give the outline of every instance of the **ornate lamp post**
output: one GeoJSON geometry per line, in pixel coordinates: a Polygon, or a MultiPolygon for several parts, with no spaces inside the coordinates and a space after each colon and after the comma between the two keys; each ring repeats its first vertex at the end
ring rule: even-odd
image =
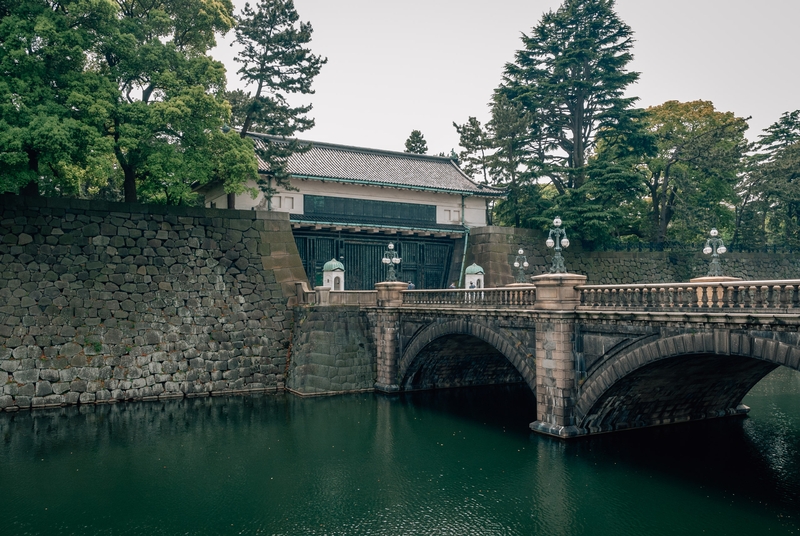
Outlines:
{"type": "Polygon", "coordinates": [[[513,264],[514,268],[517,268],[518,270],[516,277],[516,283],[525,283],[525,271],[529,266],[526,257],[522,248],[520,248],[513,264]]]}
{"type": "Polygon", "coordinates": [[[709,268],[708,277],[719,277],[723,275],[719,255],[726,253],[727,250],[723,243],[722,239],[718,237],[718,231],[715,227],[710,232],[711,238],[707,239],[706,244],[703,250],[703,254],[712,254],[712,259],[709,268]]]}
{"type": "Polygon", "coordinates": [[[569,245],[569,241],[564,230],[560,228],[562,221],[559,217],[556,217],[553,222],[554,228],[550,230],[548,238],[546,242],[547,247],[555,248],[555,253],[550,271],[550,273],[566,273],[563,257],[561,255],[562,247],[566,249],[569,245]]]}
{"type": "Polygon", "coordinates": [[[400,264],[401,258],[398,256],[393,243],[389,243],[385,251],[382,259],[382,263],[388,266],[387,281],[392,282],[397,281],[395,271],[395,266],[400,264]]]}

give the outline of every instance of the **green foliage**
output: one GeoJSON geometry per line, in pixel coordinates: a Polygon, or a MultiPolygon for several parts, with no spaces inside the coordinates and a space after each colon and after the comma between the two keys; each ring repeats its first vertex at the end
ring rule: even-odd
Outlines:
{"type": "Polygon", "coordinates": [[[546,13],[530,35],[523,35],[524,49],[517,52],[514,62],[506,65],[503,83],[496,91],[522,106],[531,119],[529,130],[531,149],[537,158],[530,170],[548,178],[562,195],[572,188],[580,188],[588,178],[588,160],[597,143],[597,131],[617,128],[620,115],[630,108],[636,99],[622,96],[627,87],[638,79],[638,73],[626,71],[626,66],[631,60],[632,30],[614,13],[614,0],[566,0],[557,11],[546,13]]]}
{"type": "Polygon", "coordinates": [[[313,55],[306,46],[311,40],[313,29],[310,23],[300,21],[292,0],[261,0],[254,9],[248,3],[237,18],[236,43],[242,46],[242,51],[235,60],[243,65],[238,72],[247,86],[256,85],[253,94],[238,91],[226,94],[233,108],[232,118],[233,126],[239,127],[242,139],[252,131],[280,137],[281,143],[266,143],[257,147],[258,155],[267,165],[269,173],[267,179],[259,178],[257,184],[268,199],[276,192],[276,187],[289,188],[288,175],[285,168],[286,161],[292,153],[305,151],[308,147],[288,138],[313,127],[315,121],[305,115],[312,110],[312,105],[290,106],[287,97],[291,94],[313,94],[312,82],[328,59],[313,55]]]}
{"type": "Polygon", "coordinates": [[[464,125],[459,125],[453,121],[453,125],[460,137],[459,145],[465,149],[458,154],[459,163],[464,173],[473,178],[479,175],[484,184],[489,184],[487,154],[490,148],[486,133],[477,118],[470,116],[464,125]]]}
{"type": "Polygon", "coordinates": [[[496,90],[492,105],[492,120],[488,126],[494,151],[488,159],[493,180],[510,191],[508,198],[496,207],[498,221],[519,225],[547,229],[554,216],[559,215],[571,224],[574,236],[593,242],[604,242],[614,235],[631,232],[634,226],[624,223],[626,216],[635,212],[642,184],[631,159],[646,152],[646,141],[640,112],[631,108],[635,99],[622,97],[625,89],[638,78],[638,73],[626,71],[627,64],[631,61],[632,30],[615,15],[613,0],[566,0],[557,11],[546,13],[530,35],[523,36],[524,49],[516,52],[515,61],[506,65],[502,85],[496,90]],[[605,152],[599,155],[599,144],[608,139],[605,152]]]}
{"type": "Polygon", "coordinates": [[[22,0],[3,4],[3,16],[0,22],[0,107],[0,191],[17,191],[29,184],[32,191],[44,190],[48,193],[73,195],[82,190],[91,191],[101,187],[113,172],[112,160],[108,158],[110,145],[101,136],[102,121],[108,117],[109,101],[117,91],[91,63],[89,52],[99,41],[98,29],[113,18],[114,8],[107,0],[84,0],[57,2],[45,0],[22,0]]]}
{"type": "Polygon", "coordinates": [[[412,130],[412,131],[405,143],[405,153],[426,154],[428,150],[427,144],[421,131],[417,130],[412,130]]]}
{"type": "Polygon", "coordinates": [[[251,142],[229,138],[219,131],[229,117],[229,106],[219,95],[225,84],[225,68],[207,55],[217,32],[224,32],[233,25],[230,0],[157,0],[145,3],[115,2],[108,0],[24,0],[16,4],[6,3],[0,28],[0,67],[4,73],[0,89],[0,190],[17,191],[28,183],[30,191],[40,190],[47,194],[118,199],[121,184],[126,201],[137,201],[139,191],[144,201],[168,203],[196,203],[190,186],[220,179],[228,191],[242,191],[247,180],[255,177],[256,165],[251,142]]]}
{"type": "Polygon", "coordinates": [[[766,129],[754,147],[756,152],[748,158],[746,170],[739,179],[739,203],[736,208],[736,227],[734,238],[737,244],[756,246],[777,244],[800,247],[800,162],[800,110],[784,113],[778,121],[766,129]]]}
{"type": "Polygon", "coordinates": [[[223,180],[226,191],[244,191],[246,181],[256,177],[255,155],[247,156],[248,141],[224,137],[220,130],[229,117],[229,107],[220,94],[225,84],[225,68],[206,54],[215,44],[215,32],[226,32],[234,24],[230,0],[157,0],[149,3],[122,4],[117,23],[110,27],[100,51],[108,74],[121,90],[105,132],[114,142],[113,150],[124,177],[125,201],[137,201],[139,191],[145,201],[175,204],[190,204],[198,202],[191,190],[193,184],[202,184],[215,180],[223,180]],[[233,163],[234,156],[244,159],[243,163],[233,163]]]}
{"type": "Polygon", "coordinates": [[[716,111],[712,103],[705,101],[684,102],[670,101],[647,110],[649,130],[656,136],[658,153],[654,156],[644,159],[647,189],[650,197],[650,234],[652,241],[661,243],[669,239],[686,242],[700,241],[706,237],[709,229],[714,226],[727,233],[732,230],[734,217],[731,208],[736,202],[735,187],[743,156],[747,146],[744,134],[747,128],[746,119],[735,117],[733,113],[716,111]]]}
{"type": "Polygon", "coordinates": [[[543,210],[543,193],[539,191],[543,187],[535,181],[536,175],[526,171],[533,167],[528,149],[529,131],[531,116],[521,104],[510,101],[503,93],[495,93],[492,109],[492,117],[487,126],[494,151],[488,158],[488,167],[496,185],[504,188],[508,193],[506,199],[495,206],[495,214],[497,222],[519,227],[543,210]]]}

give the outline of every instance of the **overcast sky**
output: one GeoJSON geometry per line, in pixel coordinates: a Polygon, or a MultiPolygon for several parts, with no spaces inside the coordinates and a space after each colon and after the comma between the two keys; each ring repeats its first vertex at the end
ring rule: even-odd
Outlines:
{"type": "MultiPolygon", "coordinates": [[[[503,67],[523,45],[519,37],[537,24],[543,13],[560,6],[561,0],[294,0],[301,20],[310,22],[314,29],[311,45],[313,52],[329,59],[314,83],[315,93],[301,102],[312,102],[316,127],[299,135],[304,139],[400,151],[413,128],[422,131],[431,154],[458,148],[458,137],[451,122],[464,123],[471,114],[485,124],[489,116],[488,105],[493,89],[500,83],[503,67]]],[[[800,108],[800,0],[616,0],[617,14],[635,31],[634,59],[629,68],[642,73],[638,83],[630,87],[628,95],[640,97],[639,105],[646,107],[672,100],[711,100],[719,111],[731,111],[741,117],[751,116],[749,136],[752,140],[783,113],[800,108]]],[[[211,54],[226,64],[230,89],[240,87],[231,31],[211,54]]],[[[245,1],[233,0],[238,11],[245,1]]]]}

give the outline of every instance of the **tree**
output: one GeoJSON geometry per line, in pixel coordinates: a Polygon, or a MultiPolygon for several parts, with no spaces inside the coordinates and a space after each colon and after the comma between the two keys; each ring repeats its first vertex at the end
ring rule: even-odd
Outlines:
{"type": "Polygon", "coordinates": [[[116,20],[106,28],[103,42],[97,51],[103,62],[102,71],[113,80],[119,92],[104,131],[112,141],[115,157],[124,176],[124,195],[127,202],[137,201],[137,185],[147,200],[165,203],[192,203],[197,200],[190,186],[220,179],[228,192],[242,192],[248,180],[256,176],[257,167],[250,140],[241,140],[235,133],[222,131],[231,110],[221,94],[225,85],[225,67],[206,54],[215,44],[215,33],[228,31],[234,23],[230,0],[155,0],[144,3],[117,0],[118,14],[116,20]]]}
{"type": "Polygon", "coordinates": [[[405,143],[405,153],[426,154],[428,150],[427,144],[420,130],[413,130],[405,143]]]}
{"type": "MultiPolygon", "coordinates": [[[[258,186],[269,200],[275,192],[273,185],[289,189],[288,176],[285,167],[286,161],[291,154],[309,149],[295,140],[286,139],[314,126],[314,120],[305,115],[312,110],[312,105],[290,106],[287,96],[291,94],[313,94],[312,82],[328,59],[313,55],[306,46],[311,40],[313,29],[309,22],[300,22],[292,0],[261,0],[253,9],[248,2],[237,19],[236,43],[243,48],[235,60],[243,65],[238,72],[247,86],[256,85],[252,94],[240,91],[228,94],[233,108],[234,126],[240,127],[240,135],[243,139],[249,132],[254,131],[281,137],[281,143],[268,142],[257,147],[260,158],[267,163],[270,173],[266,180],[258,178],[258,186]]],[[[229,207],[233,200],[229,195],[229,207]]]]}
{"type": "Polygon", "coordinates": [[[551,210],[548,215],[560,215],[566,221],[579,222],[581,237],[585,243],[602,244],[614,240],[638,240],[642,235],[642,214],[646,214],[647,206],[643,199],[647,192],[644,186],[647,175],[641,164],[642,160],[657,155],[656,137],[647,129],[646,114],[643,110],[634,109],[622,113],[614,129],[599,130],[596,154],[592,156],[587,166],[588,178],[580,188],[571,190],[564,196],[560,196],[556,214],[551,210]]]}
{"type": "Polygon", "coordinates": [[[784,113],[778,121],[766,129],[754,146],[755,151],[747,160],[746,172],[742,174],[738,185],[739,201],[736,212],[736,223],[734,243],[751,246],[774,244],[800,246],[800,110],[784,113]]]}
{"type": "Polygon", "coordinates": [[[487,153],[489,150],[489,141],[485,132],[477,118],[470,116],[465,124],[459,125],[453,121],[453,125],[460,137],[460,145],[465,150],[459,153],[459,159],[462,170],[470,177],[481,176],[485,185],[489,183],[487,153]]]}
{"type": "Polygon", "coordinates": [[[542,210],[543,205],[542,196],[542,185],[530,180],[531,174],[525,167],[530,167],[529,140],[530,126],[532,122],[531,116],[520,103],[511,102],[503,93],[496,93],[491,111],[492,117],[487,126],[490,141],[493,151],[487,160],[488,170],[496,185],[505,189],[507,193],[506,199],[496,205],[495,210],[498,221],[515,226],[520,227],[523,221],[528,221],[542,210]]]}
{"type": "Polygon", "coordinates": [[[670,236],[685,242],[704,238],[711,226],[733,228],[732,206],[736,203],[735,186],[743,155],[747,147],[744,133],[748,127],[745,119],[736,117],[732,112],[717,112],[709,101],[695,101],[687,103],[670,101],[648,109],[648,127],[656,137],[657,154],[644,160],[646,167],[646,184],[650,197],[651,239],[661,244],[670,236]]]}
{"type": "Polygon", "coordinates": [[[530,35],[523,35],[524,50],[517,51],[514,62],[506,65],[502,84],[497,91],[522,106],[534,121],[531,125],[530,140],[540,145],[538,161],[527,167],[550,180],[559,194],[564,195],[568,190],[580,188],[589,177],[589,159],[596,146],[598,131],[617,128],[622,113],[631,108],[636,99],[622,96],[627,87],[638,79],[639,73],[626,71],[627,64],[632,60],[632,30],[614,13],[614,0],[566,0],[557,11],[546,13],[530,35]]]}
{"type": "Polygon", "coordinates": [[[109,146],[101,136],[101,128],[116,90],[92,65],[89,52],[99,39],[97,30],[113,18],[114,7],[104,0],[64,1],[40,0],[22,0],[18,2],[4,2],[0,8],[0,72],[4,73],[0,80],[0,192],[24,189],[27,193],[72,194],[83,191],[96,191],[107,183],[114,170],[109,146]]]}

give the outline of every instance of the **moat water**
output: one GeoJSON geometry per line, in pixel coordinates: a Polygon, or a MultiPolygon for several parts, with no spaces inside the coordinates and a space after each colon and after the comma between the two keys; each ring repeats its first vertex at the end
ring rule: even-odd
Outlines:
{"type": "Polygon", "coordinates": [[[752,408],[750,416],[620,433],[567,442],[531,434],[527,426],[533,418],[533,399],[524,387],[445,391],[393,397],[370,394],[321,398],[270,395],[139,403],[0,414],[0,535],[45,535],[515,535],[800,534],[800,373],[778,369],[756,386],[744,401],[752,408]]]}

